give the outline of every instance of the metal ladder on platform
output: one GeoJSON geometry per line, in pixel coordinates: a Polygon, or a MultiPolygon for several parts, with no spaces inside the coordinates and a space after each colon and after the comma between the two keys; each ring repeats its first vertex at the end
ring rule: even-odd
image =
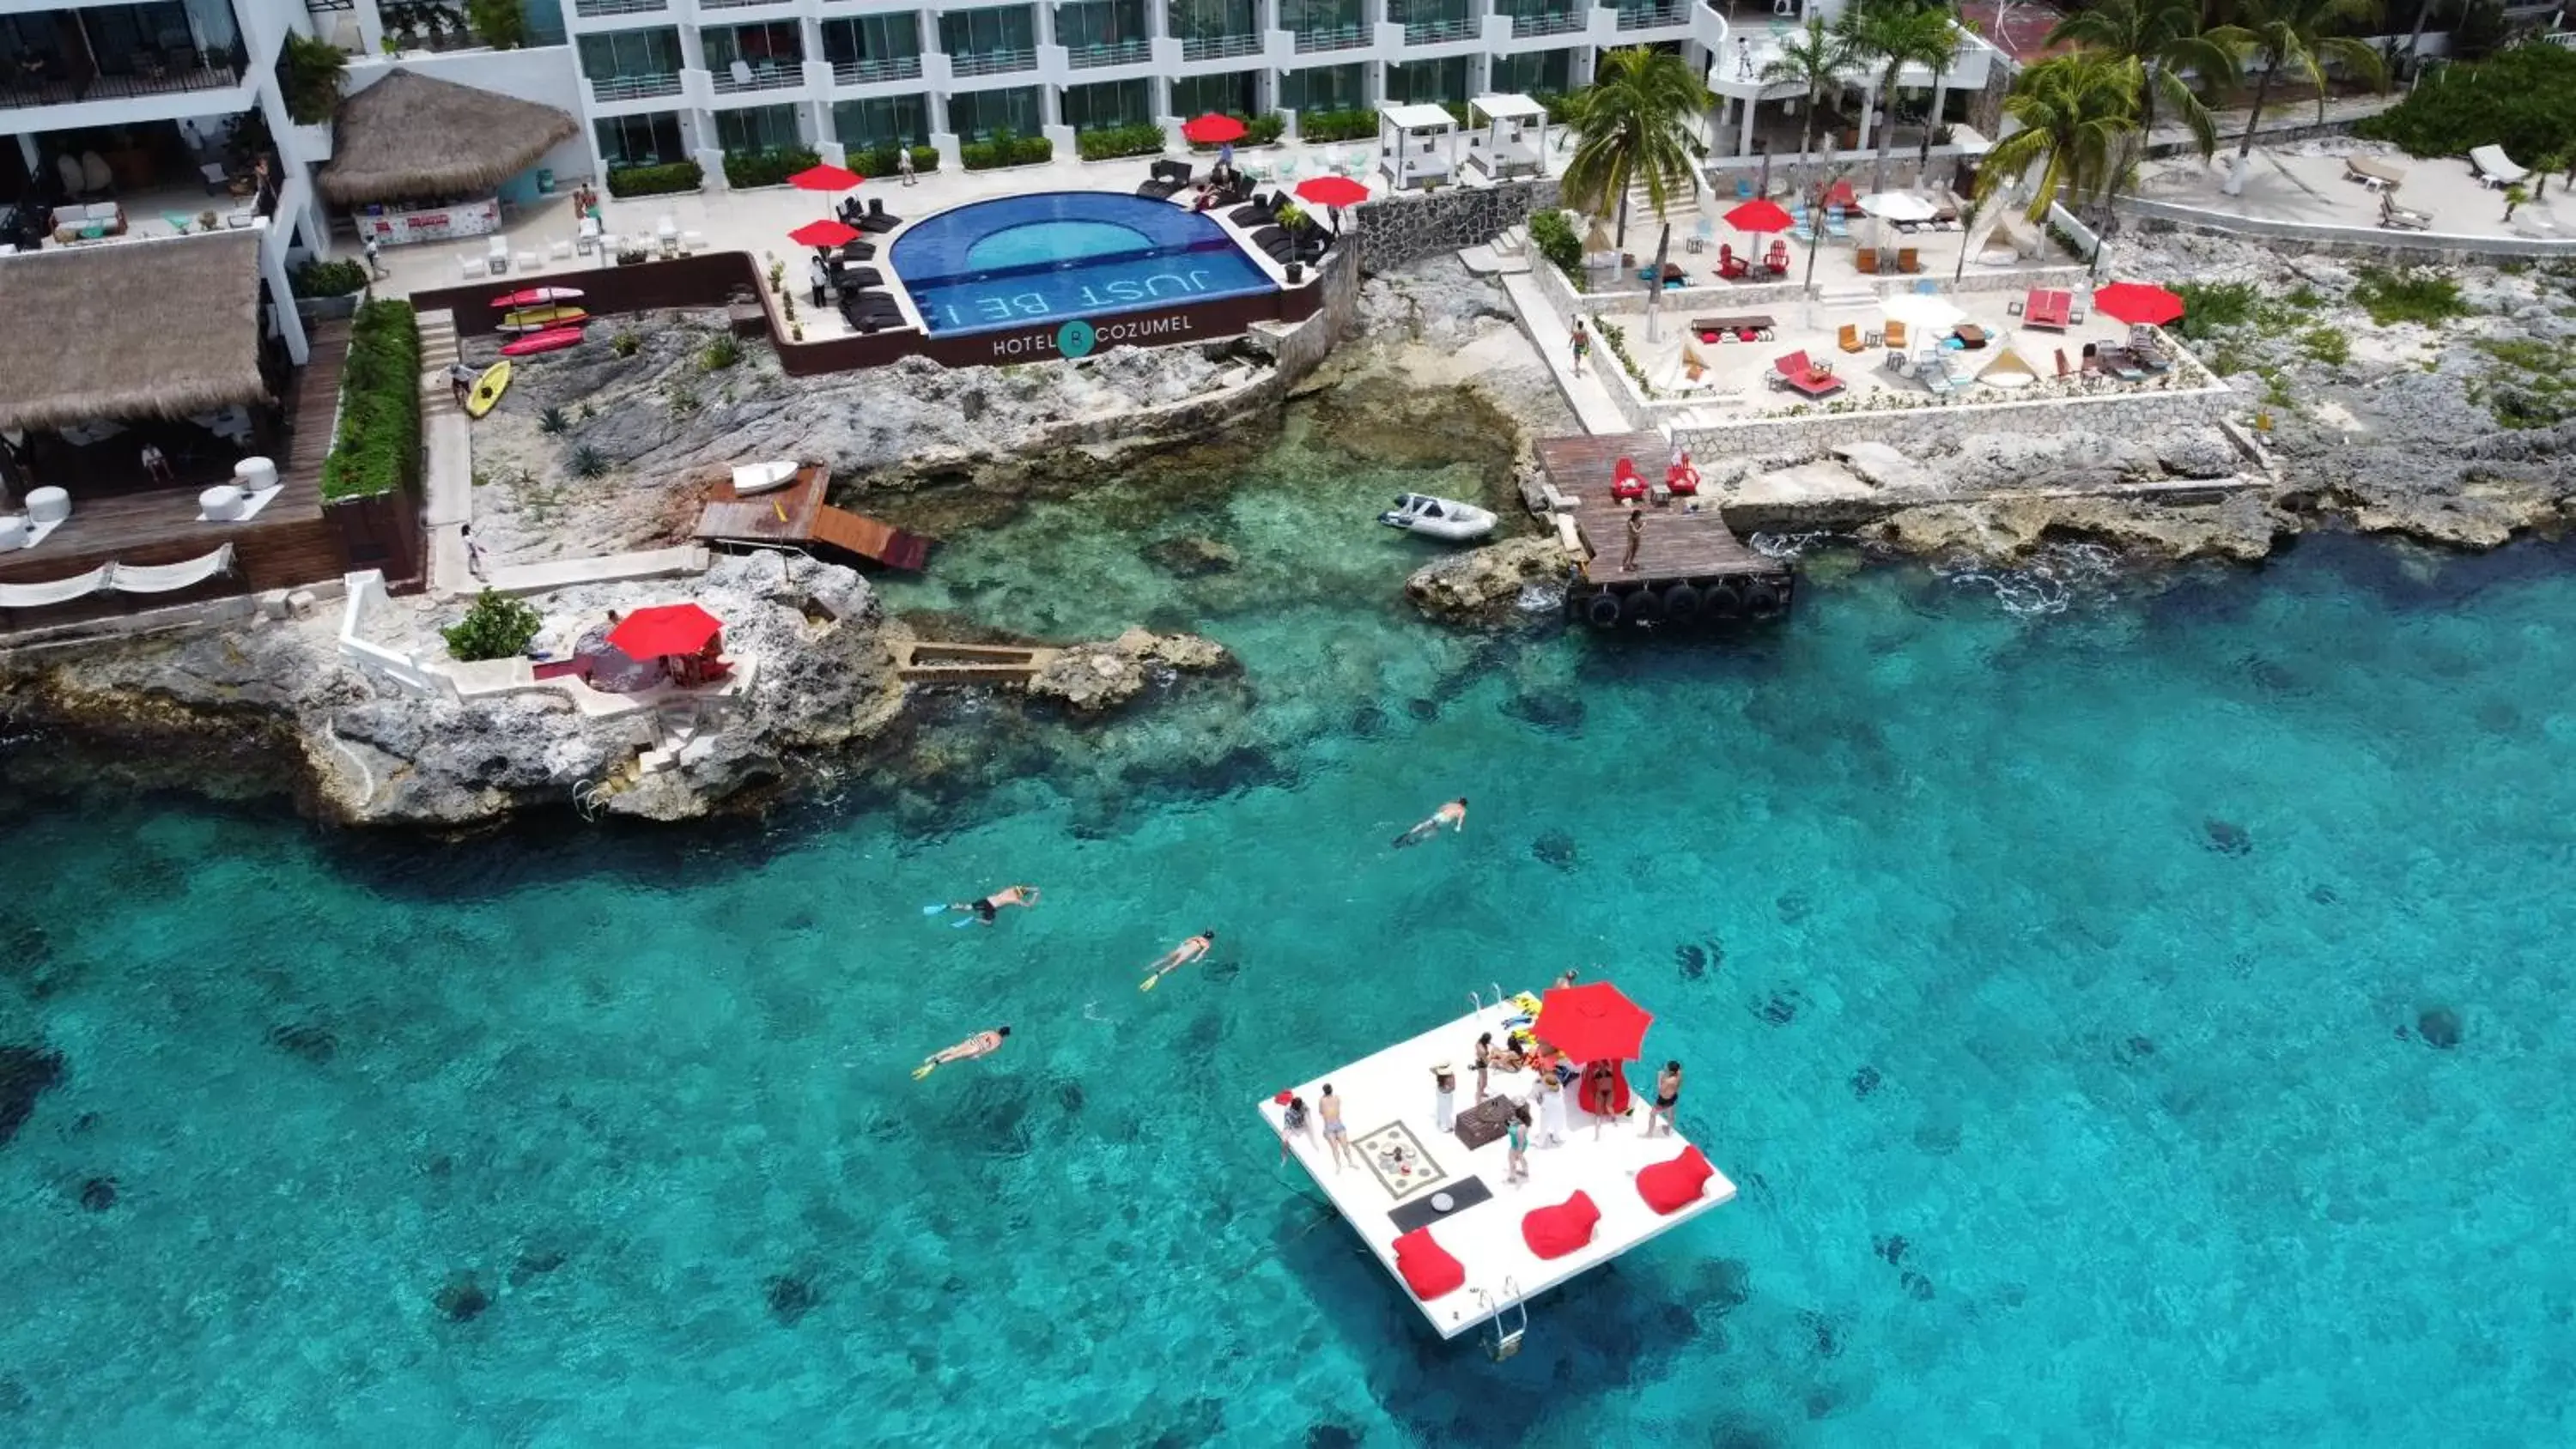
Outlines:
{"type": "Polygon", "coordinates": [[[1511,999],[1498,983],[1488,983],[1496,995],[1492,1002],[1487,1002],[1477,990],[1471,987],[1469,994],[1474,1013],[1479,1015],[1490,1009],[1499,1009],[1511,999]]]}
{"type": "Polygon", "coordinates": [[[1514,1357],[1520,1349],[1528,1327],[1526,1302],[1514,1279],[1505,1278],[1499,1298],[1478,1287],[1476,1291],[1479,1305],[1486,1312],[1489,1331],[1483,1340],[1490,1358],[1498,1362],[1514,1357]],[[1506,1327],[1506,1314],[1516,1315],[1516,1322],[1506,1327]]]}

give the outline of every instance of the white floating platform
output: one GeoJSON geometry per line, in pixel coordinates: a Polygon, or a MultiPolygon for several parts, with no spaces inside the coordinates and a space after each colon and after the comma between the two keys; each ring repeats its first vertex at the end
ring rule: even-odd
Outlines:
{"type": "MultiPolygon", "coordinates": [[[[1634,1101],[1631,1117],[1595,1119],[1567,1093],[1567,1139],[1550,1147],[1533,1131],[1526,1182],[1506,1181],[1507,1146],[1500,1138],[1471,1151],[1455,1133],[1436,1130],[1432,1066],[1447,1061],[1456,1071],[1455,1109],[1462,1114],[1475,1104],[1471,1050],[1481,1033],[1505,1040],[1505,1022],[1520,1013],[1509,1004],[1472,1013],[1289,1089],[1309,1104],[1310,1129],[1289,1140],[1289,1148],[1394,1278],[1396,1290],[1410,1300],[1414,1294],[1395,1271],[1393,1244],[1403,1232],[1389,1214],[1475,1178],[1493,1193],[1487,1201],[1462,1205],[1428,1223],[1433,1236],[1466,1270],[1462,1286],[1417,1307],[1445,1339],[1478,1328],[1515,1295],[1527,1300],[1734,1198],[1738,1189],[1722,1172],[1709,1178],[1699,1199],[1660,1216],[1641,1198],[1633,1178],[1641,1168],[1677,1157],[1690,1142],[1679,1133],[1643,1137],[1659,1056],[1627,1068],[1634,1101]],[[1408,1134],[1433,1171],[1391,1187],[1367,1166],[1336,1168],[1322,1136],[1318,1101],[1323,1082],[1332,1082],[1354,1147],[1396,1129],[1408,1134]],[[1524,1214],[1562,1203],[1579,1188],[1591,1197],[1601,1213],[1590,1243],[1556,1259],[1537,1258],[1522,1236],[1524,1214]]],[[[1536,1075],[1524,1072],[1489,1074],[1488,1095],[1528,1100],[1536,1075]]],[[[1285,1107],[1265,1099],[1258,1109],[1274,1134],[1284,1130],[1285,1107]]],[[[1686,1073],[1680,1108],[1687,1116],[1696,1096],[1713,1090],[1686,1073]]]]}

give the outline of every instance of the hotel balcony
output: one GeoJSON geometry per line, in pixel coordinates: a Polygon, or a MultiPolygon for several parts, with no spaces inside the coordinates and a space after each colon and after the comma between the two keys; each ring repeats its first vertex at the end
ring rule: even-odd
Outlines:
{"type": "Polygon", "coordinates": [[[1352,25],[1294,32],[1296,53],[1303,54],[1366,48],[1373,40],[1368,26],[1352,25]]]}
{"type": "Polygon", "coordinates": [[[580,19],[598,19],[640,14],[658,14],[668,10],[670,0],[575,0],[575,14],[580,19]]]}
{"type": "Polygon", "coordinates": [[[709,71],[712,94],[724,96],[766,91],[793,89],[804,85],[805,78],[800,64],[737,62],[725,69],[709,71]]]}
{"type": "Polygon", "coordinates": [[[0,108],[66,105],[230,89],[244,84],[249,59],[238,41],[219,49],[199,50],[188,44],[189,31],[177,28],[158,33],[159,44],[121,53],[97,48],[77,17],[96,11],[72,11],[25,18],[50,25],[58,48],[50,52],[22,51],[0,64],[0,108]]]}
{"type": "Polygon", "coordinates": [[[923,74],[922,58],[917,55],[879,59],[835,61],[832,66],[834,84],[840,86],[859,86],[920,79],[923,74]]]}
{"type": "Polygon", "coordinates": [[[1511,36],[1516,41],[1572,33],[1586,29],[1591,21],[1588,7],[1559,12],[1532,16],[1513,16],[1511,36]]]}
{"type": "Polygon", "coordinates": [[[1481,22],[1473,17],[1450,17],[1403,23],[1403,41],[1407,47],[1431,45],[1475,39],[1481,35],[1481,22]]]}
{"type": "Polygon", "coordinates": [[[1257,56],[1264,53],[1264,41],[1259,33],[1184,38],[1180,41],[1182,59],[1186,62],[1198,62],[1257,56]]]}
{"type": "Polygon", "coordinates": [[[1067,48],[1067,64],[1072,69],[1078,70],[1140,64],[1151,61],[1151,46],[1148,40],[1139,38],[1111,43],[1067,48]]]}
{"type": "Polygon", "coordinates": [[[1622,32],[1680,27],[1689,25],[1689,6],[1676,0],[1667,0],[1667,3],[1620,7],[1617,12],[1615,29],[1622,32]]]}
{"type": "Polygon", "coordinates": [[[961,78],[981,76],[1036,69],[1037,55],[1034,48],[1005,48],[985,51],[955,53],[950,56],[951,75],[961,78]]]}
{"type": "Polygon", "coordinates": [[[587,81],[594,106],[678,96],[683,90],[682,76],[676,73],[634,75],[591,79],[587,81]]]}

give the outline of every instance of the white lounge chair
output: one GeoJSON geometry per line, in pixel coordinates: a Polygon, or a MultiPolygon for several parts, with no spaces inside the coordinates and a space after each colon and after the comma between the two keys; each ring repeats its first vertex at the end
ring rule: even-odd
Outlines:
{"type": "Polygon", "coordinates": [[[2512,162],[2498,145],[2486,145],[2471,149],[2469,159],[2477,180],[2487,188],[2498,189],[2518,183],[2530,177],[2529,170],[2512,162]]]}

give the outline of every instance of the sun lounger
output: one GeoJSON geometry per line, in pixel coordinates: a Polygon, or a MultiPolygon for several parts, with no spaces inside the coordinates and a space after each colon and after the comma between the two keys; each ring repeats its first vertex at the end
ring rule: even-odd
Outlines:
{"type": "Polygon", "coordinates": [[[2530,176],[2528,169],[2515,163],[2496,145],[2486,145],[2471,149],[2468,159],[2476,178],[2483,186],[2498,189],[2521,182],[2530,176]]]}
{"type": "Polygon", "coordinates": [[[2046,289],[2032,289],[2022,305],[2021,314],[2026,326],[2065,331],[2075,317],[2072,292],[2046,289]]]}
{"type": "Polygon", "coordinates": [[[2408,210],[2395,204],[2392,198],[2383,193],[2378,224],[2381,228],[2397,230],[2428,230],[2432,219],[2426,214],[2408,210]]]}
{"type": "Polygon", "coordinates": [[[2406,178],[2406,169],[2391,162],[2369,157],[2352,156],[2346,158],[2346,179],[2360,182],[2374,192],[2397,189],[2406,178]]]}
{"type": "Polygon", "coordinates": [[[1897,255],[1897,272],[1908,274],[1920,273],[1922,269],[1918,248],[1899,248],[1897,255]]]}
{"type": "Polygon", "coordinates": [[[1827,367],[1819,367],[1812,363],[1805,351],[1801,350],[1776,359],[1770,383],[1774,387],[1796,391],[1808,397],[1821,398],[1843,390],[1846,384],[1827,367]]]}
{"type": "Polygon", "coordinates": [[[885,211],[883,199],[872,199],[865,214],[850,224],[864,233],[880,233],[892,231],[901,225],[901,218],[885,211]]]}
{"type": "Polygon", "coordinates": [[[1136,195],[1155,199],[1169,199],[1191,184],[1191,168],[1186,161],[1166,159],[1155,161],[1151,166],[1149,180],[1137,188],[1136,195]]]}

